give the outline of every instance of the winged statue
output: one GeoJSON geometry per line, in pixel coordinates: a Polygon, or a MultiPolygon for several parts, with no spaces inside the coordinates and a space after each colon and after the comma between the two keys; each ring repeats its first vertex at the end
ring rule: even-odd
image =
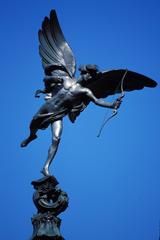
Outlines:
{"type": "Polygon", "coordinates": [[[75,79],[76,63],[72,50],[65,39],[58,20],[55,9],[50,12],[50,17],[45,17],[42,23],[42,26],[38,33],[39,39],[39,51],[45,75],[44,80],[44,90],[36,90],[35,97],[39,97],[41,93],[45,95],[45,102],[34,116],[30,124],[30,135],[21,143],[21,147],[25,147],[32,141],[37,138],[37,131],[40,129],[46,129],[50,124],[52,133],[52,142],[48,152],[47,159],[41,172],[45,176],[50,176],[50,166],[55,156],[61,139],[63,123],[63,117],[68,116],[71,122],[74,123],[76,119],[85,108],[92,102],[101,107],[113,109],[115,112],[120,107],[125,91],[141,90],[145,87],[156,87],[157,83],[148,77],[138,73],[124,69],[105,71],[100,71],[97,65],[93,64],[81,65],[78,69],[80,72],[79,78],[75,79]],[[120,96],[113,102],[107,102],[102,99],[114,94],[119,92],[120,96]]]}

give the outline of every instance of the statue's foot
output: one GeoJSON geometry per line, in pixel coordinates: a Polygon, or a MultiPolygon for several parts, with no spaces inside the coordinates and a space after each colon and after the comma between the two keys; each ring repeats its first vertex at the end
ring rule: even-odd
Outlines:
{"type": "Polygon", "coordinates": [[[31,137],[29,137],[23,141],[22,142],[20,146],[22,147],[26,147],[30,142],[37,138],[37,135],[36,134],[31,137]]]}
{"type": "Polygon", "coordinates": [[[43,168],[41,171],[41,173],[45,176],[51,176],[51,174],[49,172],[48,168],[43,168]]]}

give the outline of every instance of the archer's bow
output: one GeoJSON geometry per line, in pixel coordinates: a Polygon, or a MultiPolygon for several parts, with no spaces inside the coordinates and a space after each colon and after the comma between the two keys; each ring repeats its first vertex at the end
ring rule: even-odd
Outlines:
{"type": "MultiPolygon", "coordinates": [[[[100,137],[102,131],[107,122],[117,115],[118,112],[117,107],[116,105],[115,107],[111,115],[112,116],[110,116],[106,119],[104,121],[101,127],[97,136],[98,137],[100,137]]],[[[122,99],[125,95],[124,88],[123,89],[124,81],[124,80],[128,71],[127,68],[123,76],[120,85],[121,83],[120,90],[121,88],[121,93],[119,97],[118,96],[117,101],[120,101],[120,103],[122,99]]],[[[115,91],[116,92],[119,87],[119,83],[115,91]]]]}

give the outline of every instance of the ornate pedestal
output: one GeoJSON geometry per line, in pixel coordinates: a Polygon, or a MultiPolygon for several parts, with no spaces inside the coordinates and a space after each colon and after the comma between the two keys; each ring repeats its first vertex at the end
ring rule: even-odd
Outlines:
{"type": "Polygon", "coordinates": [[[38,211],[37,214],[32,217],[33,233],[31,239],[32,240],[47,240],[52,239],[57,240],[61,240],[65,239],[61,236],[60,232],[60,228],[61,220],[57,216],[62,212],[68,207],[68,197],[66,193],[61,190],[58,186],[58,182],[55,177],[51,176],[47,177],[45,177],[40,179],[36,181],[33,181],[32,184],[35,190],[36,190],[33,195],[33,201],[38,211]]]}

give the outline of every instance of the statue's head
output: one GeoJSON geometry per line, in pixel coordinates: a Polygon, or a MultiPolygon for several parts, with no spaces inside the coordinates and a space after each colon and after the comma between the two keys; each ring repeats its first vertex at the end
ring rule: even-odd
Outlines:
{"type": "Polygon", "coordinates": [[[87,86],[85,85],[90,83],[88,82],[91,82],[97,79],[96,78],[96,77],[99,72],[98,66],[96,65],[90,64],[86,64],[88,65],[80,65],[78,69],[80,72],[80,76],[78,80],[78,84],[79,83],[83,86],[87,86]]]}
{"type": "Polygon", "coordinates": [[[90,74],[92,76],[96,75],[99,70],[98,66],[94,64],[88,64],[86,65],[80,65],[78,69],[79,70],[81,75],[89,73],[87,74],[90,74]]]}

